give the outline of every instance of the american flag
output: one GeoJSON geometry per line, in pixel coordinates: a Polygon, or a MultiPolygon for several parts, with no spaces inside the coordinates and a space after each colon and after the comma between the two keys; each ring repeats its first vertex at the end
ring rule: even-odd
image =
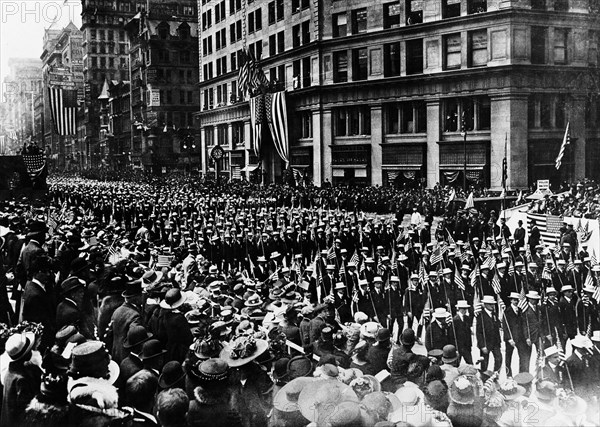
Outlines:
{"type": "Polygon", "coordinates": [[[495,268],[496,264],[496,260],[494,256],[490,254],[489,254],[483,264],[483,265],[488,267],[491,271],[492,270],[495,268]]]}
{"type": "Polygon", "coordinates": [[[45,160],[44,155],[40,153],[41,154],[28,154],[22,156],[24,162],[26,166],[28,173],[32,179],[37,177],[43,170],[46,164],[45,160]]]}
{"type": "Polygon", "coordinates": [[[476,290],[474,295],[473,302],[474,314],[476,318],[481,312],[483,307],[479,294],[480,293],[476,290]]]}
{"type": "Polygon", "coordinates": [[[501,292],[501,286],[498,273],[497,274],[497,270],[493,277],[491,285],[494,290],[495,293],[498,294],[501,292]]]}
{"type": "Polygon", "coordinates": [[[525,292],[525,287],[523,286],[521,286],[521,290],[520,290],[518,306],[522,311],[525,311],[527,309],[528,303],[525,292]]]}
{"type": "Polygon", "coordinates": [[[532,225],[532,220],[535,220],[537,226],[540,232],[540,235],[544,242],[556,242],[560,237],[560,231],[563,221],[562,217],[550,215],[527,213],[527,224],[528,232],[531,233],[532,225]]]}
{"type": "Polygon", "coordinates": [[[542,279],[548,280],[552,280],[552,277],[550,269],[548,266],[548,264],[544,264],[543,270],[541,275],[542,279]]]}
{"type": "Polygon", "coordinates": [[[419,280],[421,284],[425,285],[427,281],[427,276],[423,262],[420,263],[419,272],[419,280]]]}
{"type": "Polygon", "coordinates": [[[430,260],[431,265],[434,265],[441,262],[443,258],[442,257],[442,252],[439,243],[438,243],[432,253],[430,260]]]}
{"type": "Polygon", "coordinates": [[[593,251],[590,257],[590,262],[591,266],[594,266],[598,264],[598,261],[595,254],[595,251],[593,251]]]}
{"type": "Polygon", "coordinates": [[[327,255],[327,259],[330,260],[334,260],[336,257],[335,247],[332,245],[328,250],[327,255]]]}
{"type": "Polygon", "coordinates": [[[355,250],[351,258],[350,257],[350,262],[354,262],[358,267],[359,262],[360,264],[360,259],[358,254],[356,250],[355,250]]]}
{"type": "Polygon", "coordinates": [[[566,146],[570,144],[571,140],[570,135],[570,123],[568,122],[566,127],[565,132],[561,146],[557,157],[555,163],[556,170],[559,170],[561,166],[562,160],[566,150],[566,146]]]}
{"type": "Polygon", "coordinates": [[[59,87],[49,88],[49,96],[52,118],[56,132],[60,135],[75,135],[77,131],[76,126],[77,98],[77,90],[66,90],[59,87]]]}
{"type": "Polygon", "coordinates": [[[455,279],[455,283],[458,287],[460,289],[464,291],[465,289],[464,281],[463,280],[457,267],[455,265],[455,276],[454,274],[455,279]]]}
{"type": "Polygon", "coordinates": [[[594,287],[594,283],[591,272],[588,272],[588,273],[584,282],[584,287],[594,287]]]}
{"type": "Polygon", "coordinates": [[[248,54],[246,49],[244,49],[241,56],[245,59],[243,64],[240,67],[238,73],[238,86],[242,94],[245,96],[248,91],[249,74],[250,70],[251,62],[250,64],[251,59],[248,54]]]}
{"type": "Polygon", "coordinates": [[[570,258],[567,265],[567,271],[574,271],[575,269],[575,265],[572,259],[570,258]]]}
{"type": "Polygon", "coordinates": [[[269,93],[265,95],[265,105],[266,119],[270,128],[276,150],[280,157],[287,163],[289,163],[288,129],[286,99],[286,95],[285,90],[273,93],[269,93]]]}
{"type": "Polygon", "coordinates": [[[342,261],[341,264],[339,271],[340,278],[341,276],[346,274],[346,271],[345,262],[342,261]]]}
{"type": "Polygon", "coordinates": [[[251,125],[252,129],[254,154],[258,157],[260,157],[261,147],[262,124],[264,113],[264,99],[263,95],[260,95],[250,98],[249,102],[250,114],[251,125]]]}
{"type": "Polygon", "coordinates": [[[470,283],[474,290],[475,288],[476,290],[477,281],[477,277],[480,275],[479,266],[477,263],[475,267],[473,270],[470,274],[469,279],[470,277],[470,283]]]}

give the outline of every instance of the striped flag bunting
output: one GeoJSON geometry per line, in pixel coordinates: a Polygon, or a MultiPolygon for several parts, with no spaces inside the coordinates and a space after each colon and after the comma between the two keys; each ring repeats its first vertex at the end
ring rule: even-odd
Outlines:
{"type": "Polygon", "coordinates": [[[255,155],[260,158],[261,146],[262,129],[262,125],[264,113],[264,99],[263,95],[259,95],[254,97],[250,98],[249,102],[250,114],[251,127],[253,139],[253,147],[255,155]]]}
{"type": "Polygon", "coordinates": [[[77,96],[77,90],[66,90],[59,87],[49,88],[49,98],[52,118],[56,132],[60,135],[75,135],[77,131],[76,126],[77,96]]]}
{"type": "Polygon", "coordinates": [[[426,284],[427,280],[427,275],[423,262],[420,263],[419,272],[419,281],[424,285],[426,284]]]}
{"type": "Polygon", "coordinates": [[[556,170],[559,170],[561,166],[564,155],[566,150],[566,146],[570,144],[571,140],[570,133],[570,122],[568,122],[566,127],[565,132],[561,146],[557,157],[555,162],[555,166],[556,170]]]}
{"type": "Polygon", "coordinates": [[[499,375],[499,373],[498,372],[494,372],[483,385],[483,390],[486,396],[488,396],[495,391],[495,382],[499,375]]]}
{"type": "Polygon", "coordinates": [[[474,294],[473,302],[474,314],[476,318],[481,312],[483,308],[483,304],[480,299],[479,292],[476,290],[474,294]]]}
{"type": "Polygon", "coordinates": [[[574,271],[575,269],[575,265],[572,259],[570,258],[567,265],[567,271],[574,271]]]}
{"type": "Polygon", "coordinates": [[[595,254],[595,251],[592,251],[592,253],[590,257],[590,262],[591,266],[593,266],[598,265],[598,261],[595,254]]]}
{"type": "Polygon", "coordinates": [[[496,259],[493,255],[489,254],[483,264],[483,265],[488,267],[490,270],[490,271],[494,269],[496,265],[496,259]]]}
{"type": "Polygon", "coordinates": [[[586,287],[594,287],[594,283],[591,272],[590,271],[587,275],[583,286],[586,287]]]}
{"type": "Polygon", "coordinates": [[[600,287],[596,287],[594,292],[592,296],[596,301],[600,303],[600,287]]]}
{"type": "Polygon", "coordinates": [[[469,276],[471,285],[474,289],[478,289],[476,288],[477,282],[477,277],[480,275],[479,266],[477,263],[475,267],[469,276]]]}
{"type": "Polygon", "coordinates": [[[287,167],[289,163],[288,128],[287,116],[286,97],[285,91],[280,91],[273,94],[269,93],[265,95],[265,104],[266,118],[272,135],[275,148],[281,159],[285,161],[287,167]]]}
{"type": "Polygon", "coordinates": [[[360,262],[360,259],[358,254],[356,250],[355,250],[351,258],[350,257],[350,262],[354,262],[357,266],[360,262]]]}
{"type": "Polygon", "coordinates": [[[457,267],[455,265],[455,273],[454,277],[455,279],[455,283],[458,287],[459,289],[464,291],[465,289],[464,281],[463,280],[457,267]]]}
{"type": "Polygon", "coordinates": [[[527,213],[527,229],[528,233],[531,233],[532,224],[534,219],[540,232],[540,235],[544,242],[556,242],[560,237],[560,231],[563,221],[562,217],[551,215],[527,213]]]}
{"type": "Polygon", "coordinates": [[[429,298],[428,298],[425,304],[423,311],[421,320],[421,324],[423,324],[425,320],[426,320],[430,319],[431,315],[431,311],[432,311],[430,302],[429,298]]]}

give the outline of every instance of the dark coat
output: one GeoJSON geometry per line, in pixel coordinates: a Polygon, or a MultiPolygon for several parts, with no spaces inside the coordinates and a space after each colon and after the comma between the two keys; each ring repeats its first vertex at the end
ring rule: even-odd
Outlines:
{"type": "Polygon", "coordinates": [[[123,343],[127,336],[130,327],[134,324],[142,325],[140,309],[129,302],[126,301],[114,312],[111,321],[111,325],[104,338],[107,347],[112,349],[111,354],[114,360],[120,364],[124,357],[123,343]]]}
{"type": "Polygon", "coordinates": [[[476,323],[476,335],[478,348],[482,349],[485,347],[490,350],[497,348],[499,349],[501,344],[500,331],[501,325],[495,313],[492,318],[485,310],[482,310],[476,323]]]}
{"type": "Polygon", "coordinates": [[[507,342],[511,339],[516,343],[524,343],[526,339],[523,333],[523,323],[524,319],[520,309],[518,309],[518,314],[515,314],[513,308],[509,306],[505,309],[503,319],[504,341],[507,342]]]}
{"type": "Polygon", "coordinates": [[[435,349],[443,349],[444,346],[449,344],[456,345],[455,343],[454,334],[451,326],[447,326],[444,328],[440,327],[437,321],[432,321],[430,325],[427,327],[425,335],[425,346],[428,351],[435,349]]]}
{"type": "Polygon", "coordinates": [[[193,341],[193,337],[188,323],[183,314],[176,310],[162,310],[159,319],[158,330],[156,338],[160,340],[167,352],[165,356],[166,360],[175,360],[183,363],[186,356],[189,351],[189,347],[193,341]]]}
{"type": "Polygon", "coordinates": [[[56,317],[56,305],[53,296],[46,291],[42,286],[32,281],[28,281],[25,287],[23,295],[22,316],[22,320],[25,321],[40,323],[44,325],[43,334],[41,338],[40,350],[42,351],[52,346],[55,339],[56,325],[55,327],[56,317]]]}
{"type": "Polygon", "coordinates": [[[470,318],[465,316],[462,320],[458,314],[453,317],[455,336],[456,334],[456,341],[458,345],[458,350],[464,349],[468,349],[472,346],[471,325],[472,322],[470,318]]]}
{"type": "Polygon", "coordinates": [[[538,303],[538,305],[534,311],[529,304],[523,313],[522,329],[525,340],[530,339],[531,343],[537,345],[540,336],[541,330],[541,309],[538,303]]]}
{"type": "Polygon", "coordinates": [[[387,359],[389,354],[391,350],[391,346],[388,341],[387,345],[384,343],[378,342],[370,347],[367,354],[366,358],[370,365],[371,370],[374,375],[378,373],[383,370],[387,370],[387,359]]]}
{"type": "Polygon", "coordinates": [[[30,280],[32,278],[32,274],[31,267],[34,260],[38,257],[46,254],[45,250],[42,247],[37,241],[30,240],[28,244],[23,248],[16,267],[17,275],[18,279],[21,284],[25,284],[26,280],[30,280]]]}
{"type": "Polygon", "coordinates": [[[69,299],[65,299],[59,303],[56,310],[56,327],[58,331],[65,326],[70,325],[74,325],[78,327],[81,325],[82,321],[83,314],[77,305],[73,300],[69,299]]]}
{"type": "Polygon", "coordinates": [[[111,294],[102,298],[99,309],[98,314],[98,330],[103,334],[106,330],[109,324],[113,314],[116,309],[123,304],[124,300],[121,294],[111,294]]]}
{"type": "Polygon", "coordinates": [[[566,334],[568,338],[574,338],[577,333],[576,304],[576,297],[574,294],[570,301],[567,301],[565,297],[561,297],[559,301],[560,320],[561,320],[564,328],[560,332],[566,334]]]}
{"type": "Polygon", "coordinates": [[[18,427],[23,425],[25,410],[28,405],[34,397],[39,391],[41,380],[42,371],[39,367],[29,362],[18,361],[10,363],[6,375],[4,382],[2,409],[0,413],[0,427],[18,427]]]}

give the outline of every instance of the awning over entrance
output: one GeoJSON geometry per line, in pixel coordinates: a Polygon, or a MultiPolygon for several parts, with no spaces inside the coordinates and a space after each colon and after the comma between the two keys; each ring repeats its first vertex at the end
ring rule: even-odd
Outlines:
{"type": "Polygon", "coordinates": [[[252,172],[259,168],[259,167],[258,163],[257,165],[248,165],[241,169],[240,172],[244,172],[249,171],[247,172],[252,172]]]}

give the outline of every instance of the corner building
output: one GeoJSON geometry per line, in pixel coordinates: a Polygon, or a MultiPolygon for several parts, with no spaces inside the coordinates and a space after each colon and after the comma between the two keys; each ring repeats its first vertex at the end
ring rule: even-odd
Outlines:
{"type": "MultiPolygon", "coordinates": [[[[317,185],[325,181],[377,185],[433,186],[437,183],[462,185],[465,162],[469,184],[500,188],[506,146],[509,188],[524,188],[539,179],[550,179],[554,183],[586,176],[599,179],[600,173],[594,166],[600,159],[598,46],[600,6],[593,0],[403,0],[392,2],[321,0],[264,1],[202,0],[199,12],[200,63],[202,171],[211,173],[210,149],[217,143],[226,150],[223,170],[251,174],[260,161],[253,157],[248,102],[240,98],[237,86],[238,53],[244,44],[258,57],[267,77],[288,89],[288,116],[291,166],[303,170],[317,185]],[[558,172],[553,165],[569,122],[571,142],[558,172]]],[[[283,166],[277,155],[267,151],[261,160],[268,181],[279,181],[283,166]]]]}

